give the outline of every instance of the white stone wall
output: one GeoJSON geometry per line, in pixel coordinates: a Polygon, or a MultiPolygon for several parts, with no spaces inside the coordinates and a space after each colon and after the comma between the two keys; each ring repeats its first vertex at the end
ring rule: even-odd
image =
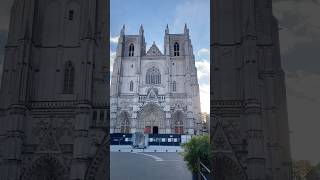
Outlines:
{"type": "Polygon", "coordinates": [[[183,112],[183,133],[194,134],[196,125],[200,120],[199,116],[200,112],[199,87],[197,78],[186,78],[189,77],[196,77],[196,71],[190,38],[187,31],[183,34],[165,34],[165,39],[170,39],[164,46],[171,51],[165,51],[169,54],[163,54],[154,43],[148,52],[145,52],[145,44],[141,26],[139,35],[125,35],[123,27],[118,45],[117,57],[115,60],[112,77],[111,88],[111,124],[110,129],[111,133],[121,132],[121,119],[119,119],[119,114],[125,111],[130,114],[130,123],[131,133],[138,131],[143,132],[143,128],[137,128],[141,118],[139,116],[141,112],[148,104],[157,104],[166,117],[162,121],[162,126],[159,130],[159,133],[175,133],[175,123],[173,119],[173,114],[178,111],[183,112]],[[153,67],[157,68],[161,74],[161,84],[146,84],[146,76],[148,69],[153,67]],[[129,45],[134,42],[135,50],[135,57],[128,57],[129,45]],[[173,51],[174,42],[178,42],[180,47],[179,56],[175,57],[173,51]],[[156,88],[156,99],[150,99],[148,92],[151,88],[156,88]],[[134,91],[130,91],[130,81],[134,81],[134,91]],[[176,91],[173,92],[172,82],[176,81],[176,91]]]}

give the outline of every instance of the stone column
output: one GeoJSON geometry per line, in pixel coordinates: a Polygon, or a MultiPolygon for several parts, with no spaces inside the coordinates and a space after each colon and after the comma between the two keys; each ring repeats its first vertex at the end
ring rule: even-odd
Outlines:
{"type": "Polygon", "coordinates": [[[115,133],[116,125],[116,120],[117,116],[116,112],[111,112],[110,110],[110,134],[113,133],[115,133]]]}
{"type": "Polygon", "coordinates": [[[21,155],[24,133],[23,125],[26,118],[27,108],[23,105],[12,105],[7,112],[7,116],[4,116],[4,122],[3,126],[5,127],[6,131],[6,138],[3,144],[5,148],[3,148],[3,159],[1,171],[1,179],[16,180],[20,180],[21,170],[20,172],[21,164],[21,159],[22,161],[21,155]]]}
{"type": "Polygon", "coordinates": [[[187,132],[188,134],[193,135],[195,133],[194,128],[196,124],[194,122],[193,113],[190,111],[188,111],[187,114],[187,122],[186,120],[187,126],[186,125],[187,132]]]}
{"type": "Polygon", "coordinates": [[[172,116],[170,112],[170,105],[165,105],[164,109],[165,115],[165,132],[166,134],[170,134],[172,133],[171,130],[171,126],[172,116]]]}
{"type": "Polygon", "coordinates": [[[136,130],[140,128],[136,126],[138,126],[137,121],[136,115],[137,116],[135,112],[133,115],[133,117],[134,117],[136,118],[132,118],[132,122],[130,123],[132,123],[131,128],[131,133],[134,133],[138,131],[136,130]]]}
{"type": "Polygon", "coordinates": [[[166,123],[166,127],[165,132],[167,134],[171,134],[172,133],[171,130],[171,120],[172,122],[171,114],[170,113],[166,113],[166,121],[165,119],[166,123]]]}
{"type": "Polygon", "coordinates": [[[80,103],[75,107],[77,108],[75,118],[74,130],[73,151],[73,157],[71,167],[71,172],[70,179],[73,180],[84,180],[85,177],[89,159],[88,160],[89,152],[89,140],[88,133],[90,121],[90,116],[91,106],[88,104],[84,103],[80,103]]]}

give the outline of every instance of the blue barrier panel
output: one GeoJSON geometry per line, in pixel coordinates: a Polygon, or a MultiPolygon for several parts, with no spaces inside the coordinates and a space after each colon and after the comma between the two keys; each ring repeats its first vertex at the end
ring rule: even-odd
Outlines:
{"type": "MultiPolygon", "coordinates": [[[[148,134],[148,144],[154,146],[158,145],[159,146],[180,146],[181,142],[181,135],[179,134],[148,134]]],[[[132,139],[132,134],[116,133],[112,133],[114,134],[110,134],[110,144],[113,145],[132,145],[133,140],[132,139]]]]}
{"type": "Polygon", "coordinates": [[[114,133],[112,134],[110,134],[110,144],[113,145],[132,145],[132,134],[115,133],[114,133]]]}

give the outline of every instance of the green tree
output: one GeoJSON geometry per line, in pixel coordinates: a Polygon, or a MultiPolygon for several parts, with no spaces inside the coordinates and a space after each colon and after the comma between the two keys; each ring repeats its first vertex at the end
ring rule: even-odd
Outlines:
{"type": "Polygon", "coordinates": [[[320,175],[320,163],[316,164],[318,165],[312,167],[312,168],[305,177],[306,180],[315,180],[319,179],[320,175]]]}
{"type": "Polygon", "coordinates": [[[294,159],[292,168],[293,170],[293,176],[294,180],[304,180],[309,172],[313,169],[313,167],[310,161],[304,160],[295,160],[294,159]]]}
{"type": "Polygon", "coordinates": [[[212,151],[210,145],[210,140],[208,135],[203,135],[199,136],[194,136],[189,142],[182,144],[182,148],[185,150],[181,154],[186,162],[188,167],[190,171],[195,172],[199,171],[198,170],[198,159],[204,164],[209,167],[210,167],[210,160],[212,156],[212,151]]]}

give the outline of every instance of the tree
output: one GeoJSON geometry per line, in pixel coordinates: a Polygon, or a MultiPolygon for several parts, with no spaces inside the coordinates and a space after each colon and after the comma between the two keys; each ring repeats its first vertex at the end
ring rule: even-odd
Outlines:
{"type": "Polygon", "coordinates": [[[317,164],[317,165],[312,168],[313,169],[309,171],[305,178],[307,180],[318,180],[320,177],[320,163],[317,164]]]}
{"type": "Polygon", "coordinates": [[[199,160],[205,165],[209,167],[210,167],[210,160],[212,155],[212,151],[210,145],[210,140],[208,135],[203,135],[199,136],[195,136],[188,142],[181,145],[184,150],[185,151],[181,153],[184,159],[187,163],[187,165],[190,171],[194,172],[198,172],[198,160],[199,160]]]}
{"type": "Polygon", "coordinates": [[[309,172],[313,169],[313,167],[310,161],[306,160],[299,160],[295,161],[294,159],[293,164],[293,176],[294,180],[304,180],[309,172]]]}

